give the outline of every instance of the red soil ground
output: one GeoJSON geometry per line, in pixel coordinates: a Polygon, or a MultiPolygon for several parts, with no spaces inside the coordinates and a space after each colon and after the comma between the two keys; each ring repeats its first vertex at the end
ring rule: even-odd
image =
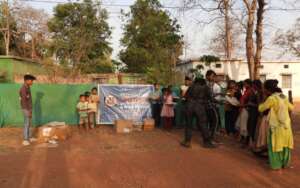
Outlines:
{"type": "Polygon", "coordinates": [[[200,145],[200,135],[196,131],[193,138],[193,149],[180,148],[179,143],[183,134],[182,130],[167,132],[160,130],[156,130],[152,132],[138,132],[126,135],[115,134],[112,128],[103,126],[88,133],[81,133],[74,129],[72,138],[65,142],[59,144],[57,148],[46,144],[38,144],[27,147],[21,147],[22,129],[6,128],[0,129],[0,188],[103,188],[107,187],[142,188],[146,187],[161,188],[183,188],[196,188],[200,187],[207,188],[222,187],[226,188],[241,187],[257,188],[266,187],[278,188],[287,187],[300,187],[300,105],[297,105],[297,110],[294,114],[294,125],[295,147],[293,154],[292,168],[278,172],[270,171],[266,159],[256,157],[249,151],[241,148],[233,139],[226,137],[222,139],[224,144],[213,150],[204,149],[200,145]]]}

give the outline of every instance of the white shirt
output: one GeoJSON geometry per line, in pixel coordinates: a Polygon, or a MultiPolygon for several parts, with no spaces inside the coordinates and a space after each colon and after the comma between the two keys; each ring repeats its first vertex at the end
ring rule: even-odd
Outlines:
{"type": "Polygon", "coordinates": [[[186,93],[189,88],[188,86],[184,85],[182,85],[180,89],[181,89],[183,97],[184,96],[185,96],[186,93]]]}
{"type": "Polygon", "coordinates": [[[222,89],[221,89],[220,85],[219,85],[215,83],[214,82],[212,89],[212,90],[214,97],[217,101],[221,101],[222,97],[220,94],[222,93],[222,89]]]}

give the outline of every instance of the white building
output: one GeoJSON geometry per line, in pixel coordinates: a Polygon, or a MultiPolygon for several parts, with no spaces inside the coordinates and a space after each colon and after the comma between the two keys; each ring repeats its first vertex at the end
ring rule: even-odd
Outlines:
{"type": "MultiPolygon", "coordinates": [[[[279,81],[279,85],[283,90],[286,95],[290,89],[293,94],[293,98],[296,100],[300,100],[300,61],[296,62],[290,62],[292,61],[286,62],[282,61],[278,62],[272,61],[265,61],[261,63],[260,77],[262,81],[269,79],[276,79],[279,81]]],[[[204,63],[197,60],[191,60],[182,62],[177,65],[177,71],[179,71],[186,75],[191,75],[191,69],[196,69],[197,65],[203,65],[204,68],[203,73],[210,69],[214,70],[218,75],[224,77],[229,76],[229,78],[238,81],[244,80],[249,78],[248,67],[247,62],[242,60],[238,60],[222,61],[214,63],[206,67],[204,63]]]]}

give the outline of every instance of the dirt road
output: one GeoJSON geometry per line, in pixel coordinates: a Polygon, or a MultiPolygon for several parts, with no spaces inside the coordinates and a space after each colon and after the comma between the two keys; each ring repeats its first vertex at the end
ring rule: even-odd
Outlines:
{"type": "MultiPolygon", "coordinates": [[[[80,133],[75,129],[71,139],[63,143],[59,143],[58,147],[52,147],[46,144],[39,144],[25,148],[21,146],[21,129],[0,129],[0,188],[7,188],[117,188],[121,187],[128,188],[197,188],[201,187],[206,188],[232,188],[239,187],[260,188],[264,187],[273,188],[291,187],[295,188],[300,187],[300,132],[297,123],[293,123],[296,127],[295,134],[295,143],[296,147],[293,153],[293,168],[284,170],[282,173],[270,171],[266,159],[256,157],[250,152],[241,148],[233,139],[225,137],[221,140],[225,144],[214,150],[203,149],[200,145],[199,133],[195,131],[192,149],[186,149],[178,146],[184,131],[180,130],[169,132],[158,130],[147,133],[139,132],[126,135],[116,135],[110,127],[101,127],[89,133],[80,133]]],[[[297,122],[300,122],[298,117],[297,122]]]]}

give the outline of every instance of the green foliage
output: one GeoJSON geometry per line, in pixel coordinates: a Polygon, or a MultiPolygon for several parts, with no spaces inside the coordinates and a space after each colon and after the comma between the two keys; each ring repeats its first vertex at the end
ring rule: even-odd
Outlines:
{"type": "Polygon", "coordinates": [[[117,60],[113,59],[112,62],[113,68],[113,72],[125,72],[125,68],[123,63],[117,60]]]}
{"type": "Polygon", "coordinates": [[[198,70],[196,69],[193,68],[189,69],[189,72],[193,74],[198,70]]]}
{"type": "Polygon", "coordinates": [[[99,59],[97,62],[97,60],[90,63],[88,67],[83,68],[81,68],[85,70],[85,73],[112,73],[113,71],[113,66],[109,59],[105,60],[106,59],[99,59]]]}
{"type": "Polygon", "coordinates": [[[175,71],[171,68],[181,54],[182,50],[182,36],[179,34],[180,28],[176,20],[171,19],[167,12],[163,10],[161,5],[158,0],[137,0],[134,5],[131,5],[130,12],[124,15],[126,22],[124,26],[124,36],[121,41],[121,42],[125,49],[121,51],[119,55],[122,62],[126,64],[127,72],[142,73],[146,73],[150,80],[156,81],[161,80],[161,82],[167,82],[171,81],[172,71],[175,71]]]}
{"type": "Polygon", "coordinates": [[[150,83],[158,83],[163,85],[167,85],[171,83],[172,79],[172,75],[175,73],[170,69],[170,67],[167,63],[163,64],[157,63],[153,65],[148,67],[146,71],[147,81],[150,83]]]}
{"type": "Polygon", "coordinates": [[[0,71],[0,83],[4,83],[8,82],[7,76],[7,72],[5,71],[0,71]]]}
{"type": "Polygon", "coordinates": [[[107,59],[107,54],[111,53],[108,40],[111,34],[111,29],[107,22],[108,15],[106,9],[100,8],[99,3],[95,3],[91,0],[85,0],[81,3],[69,3],[57,5],[54,10],[54,16],[48,23],[49,30],[52,34],[52,41],[51,50],[61,62],[59,63],[78,69],[82,72],[101,72],[109,67],[104,63],[107,59]]]}
{"type": "Polygon", "coordinates": [[[203,70],[204,68],[204,66],[200,64],[196,66],[196,69],[199,70],[203,70]]]}
{"type": "Polygon", "coordinates": [[[220,60],[220,58],[212,55],[203,55],[199,60],[202,62],[204,62],[206,66],[210,66],[211,64],[211,63],[215,62],[219,62],[220,60]]]}
{"type": "Polygon", "coordinates": [[[205,67],[201,64],[200,64],[195,67],[197,68],[193,68],[189,70],[190,72],[193,76],[193,78],[204,78],[204,76],[202,72],[204,68],[205,67]]]}

